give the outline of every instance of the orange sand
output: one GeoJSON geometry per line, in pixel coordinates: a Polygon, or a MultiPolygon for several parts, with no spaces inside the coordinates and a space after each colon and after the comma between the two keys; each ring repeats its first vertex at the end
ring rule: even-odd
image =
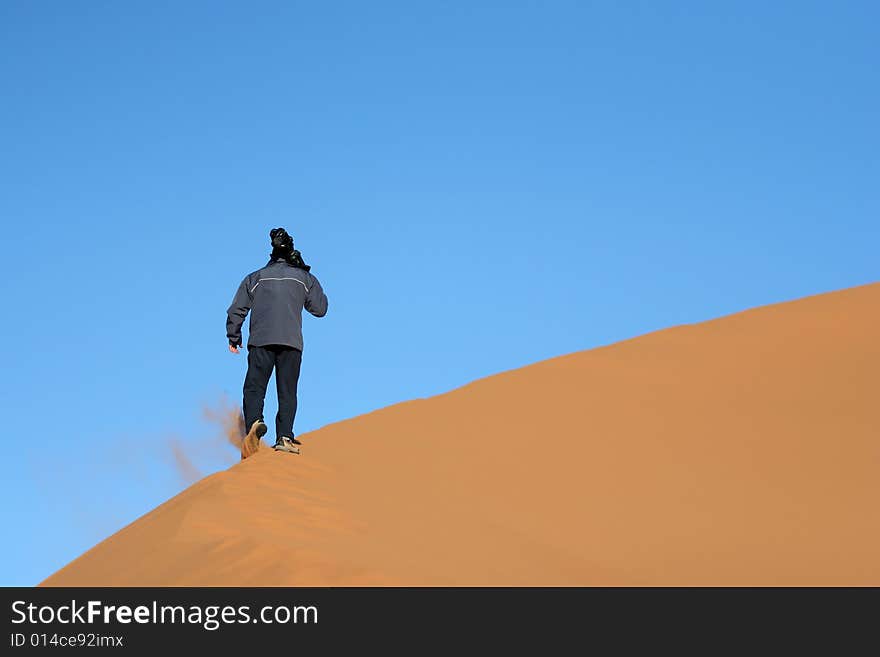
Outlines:
{"type": "Polygon", "coordinates": [[[209,476],[88,551],[43,583],[52,585],[880,585],[880,282],[875,284],[761,308],[699,324],[676,327],[598,349],[568,355],[484,379],[437,397],[403,403],[305,434],[302,457],[265,450],[226,471],[209,476]]]}

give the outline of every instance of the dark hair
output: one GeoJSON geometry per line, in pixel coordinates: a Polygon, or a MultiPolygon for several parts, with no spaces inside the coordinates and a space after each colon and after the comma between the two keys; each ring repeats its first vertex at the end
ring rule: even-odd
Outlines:
{"type": "Polygon", "coordinates": [[[293,238],[288,234],[284,228],[277,228],[270,230],[269,234],[273,251],[273,255],[277,252],[281,256],[285,253],[291,253],[294,249],[293,238]]]}
{"type": "Polygon", "coordinates": [[[283,227],[271,229],[269,234],[272,247],[272,251],[270,257],[272,261],[282,258],[291,266],[303,269],[309,271],[310,267],[304,263],[300,253],[294,249],[294,243],[293,239],[283,227]]]}

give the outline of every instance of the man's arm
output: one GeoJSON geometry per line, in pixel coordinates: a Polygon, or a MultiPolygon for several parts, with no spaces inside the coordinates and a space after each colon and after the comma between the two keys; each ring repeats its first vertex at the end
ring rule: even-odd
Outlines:
{"type": "Polygon", "coordinates": [[[248,276],[241,283],[227,312],[227,320],[226,324],[227,332],[227,337],[231,348],[236,347],[240,347],[242,343],[242,325],[251,307],[252,301],[251,293],[248,287],[248,276]]]}
{"type": "Polygon", "coordinates": [[[322,317],[326,314],[328,307],[328,299],[322,288],[320,283],[314,275],[309,274],[311,281],[305,301],[305,306],[306,310],[316,317],[322,317]]]}

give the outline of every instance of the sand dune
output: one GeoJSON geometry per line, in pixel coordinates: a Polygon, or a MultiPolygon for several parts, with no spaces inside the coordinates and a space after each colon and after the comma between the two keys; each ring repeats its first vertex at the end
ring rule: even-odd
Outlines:
{"type": "Polygon", "coordinates": [[[225,471],[206,478],[104,541],[46,580],[48,585],[880,585],[880,283],[747,311],[704,323],[677,327],[493,376],[436,397],[399,404],[303,435],[304,454],[299,457],[265,450],[225,471]]]}

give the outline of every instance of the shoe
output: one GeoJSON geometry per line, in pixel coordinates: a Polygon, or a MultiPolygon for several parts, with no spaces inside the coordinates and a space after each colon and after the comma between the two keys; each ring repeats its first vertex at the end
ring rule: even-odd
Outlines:
{"type": "Polygon", "coordinates": [[[295,443],[295,439],[285,437],[281,437],[275,442],[274,449],[277,451],[282,451],[294,454],[300,454],[300,450],[295,443]]]}
{"type": "Polygon", "coordinates": [[[242,441],[241,446],[241,459],[244,460],[258,451],[262,443],[261,439],[267,432],[267,427],[263,420],[259,419],[252,424],[248,433],[242,441]]]}

